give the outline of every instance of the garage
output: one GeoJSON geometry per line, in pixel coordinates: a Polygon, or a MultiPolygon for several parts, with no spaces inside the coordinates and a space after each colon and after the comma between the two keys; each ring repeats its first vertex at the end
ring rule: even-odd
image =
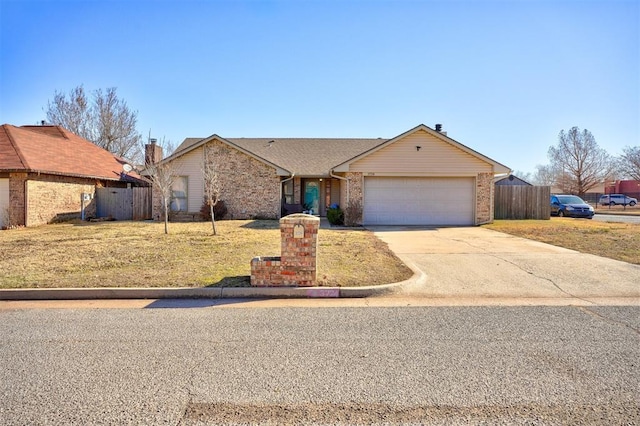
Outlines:
{"type": "Polygon", "coordinates": [[[5,226],[8,226],[8,217],[7,217],[9,210],[9,178],[0,178],[0,229],[5,226]]]}
{"type": "Polygon", "coordinates": [[[365,225],[473,225],[475,221],[475,178],[462,177],[458,178],[414,177],[364,177],[364,200],[363,221],[365,225]]]}

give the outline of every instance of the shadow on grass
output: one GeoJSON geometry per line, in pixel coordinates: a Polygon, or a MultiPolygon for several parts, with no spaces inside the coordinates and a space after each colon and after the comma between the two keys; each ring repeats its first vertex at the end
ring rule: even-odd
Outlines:
{"type": "Polygon", "coordinates": [[[230,277],[226,277],[219,281],[218,282],[206,285],[205,287],[211,288],[228,287],[250,287],[250,276],[234,276],[230,277]]]}
{"type": "Polygon", "coordinates": [[[252,221],[240,226],[243,228],[259,230],[270,230],[279,229],[279,220],[254,220],[252,221]]]}

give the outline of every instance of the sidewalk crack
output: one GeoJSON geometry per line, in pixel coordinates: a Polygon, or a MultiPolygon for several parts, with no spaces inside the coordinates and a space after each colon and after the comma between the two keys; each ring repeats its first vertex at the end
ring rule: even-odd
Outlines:
{"type": "Polygon", "coordinates": [[[565,290],[553,280],[549,278],[539,275],[532,271],[526,269],[520,265],[513,261],[499,256],[498,255],[489,253],[489,255],[495,258],[510,264],[516,267],[522,271],[535,277],[548,282],[561,292],[572,298],[576,299],[581,300],[588,303],[594,305],[598,305],[592,301],[587,299],[573,294],[565,290]]]}

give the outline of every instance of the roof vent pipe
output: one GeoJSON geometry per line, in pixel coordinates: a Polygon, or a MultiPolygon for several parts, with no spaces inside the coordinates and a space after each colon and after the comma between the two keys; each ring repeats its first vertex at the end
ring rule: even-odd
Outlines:
{"type": "Polygon", "coordinates": [[[437,132],[441,132],[442,130],[442,124],[435,124],[435,129],[437,132]]]}

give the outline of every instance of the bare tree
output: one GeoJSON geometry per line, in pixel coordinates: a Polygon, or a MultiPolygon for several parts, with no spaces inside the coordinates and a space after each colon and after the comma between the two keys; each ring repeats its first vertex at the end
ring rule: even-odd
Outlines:
{"type": "Polygon", "coordinates": [[[203,175],[205,199],[209,207],[213,231],[213,235],[217,235],[215,220],[214,208],[219,201],[222,190],[222,185],[218,175],[215,154],[209,146],[205,145],[204,150],[204,158],[202,171],[203,175]]]}
{"type": "Polygon", "coordinates": [[[640,180],[640,146],[636,146],[630,147],[628,146],[623,149],[623,154],[619,158],[618,162],[619,166],[619,170],[622,176],[629,178],[633,180],[640,180]]]}
{"type": "Polygon", "coordinates": [[[49,122],[63,127],[120,157],[140,161],[142,156],[141,137],[136,129],[137,121],[137,111],[130,110],[124,100],[118,98],[115,88],[109,88],[104,92],[100,89],[93,92],[93,103],[89,101],[82,85],[71,90],[68,95],[56,91],[53,101],[48,101],[46,115],[49,122]]]}
{"type": "Polygon", "coordinates": [[[56,91],[54,95],[53,101],[48,101],[46,113],[47,121],[54,124],[63,126],[66,129],[83,138],[93,142],[94,138],[93,127],[93,112],[82,85],[75,88],[70,91],[68,97],[64,94],[56,91]]]}
{"type": "MultiPolygon", "coordinates": [[[[177,163],[164,161],[154,162],[154,159],[148,157],[145,167],[145,174],[152,182],[154,192],[160,195],[162,204],[162,208],[164,215],[164,232],[168,235],[168,224],[170,205],[172,193],[172,188],[177,177],[177,163]]],[[[159,146],[167,146],[171,144],[164,141],[159,146]]]]}
{"type": "Polygon", "coordinates": [[[563,129],[559,134],[558,145],[549,148],[548,154],[551,169],[557,174],[557,182],[562,188],[563,192],[578,194],[582,196],[590,189],[607,179],[613,172],[613,162],[611,156],[604,150],[599,147],[593,135],[587,129],[581,130],[577,127],[573,127],[566,133],[563,129]]]}
{"type": "Polygon", "coordinates": [[[549,165],[536,165],[536,171],[533,176],[532,183],[542,186],[554,186],[558,180],[558,173],[549,165]]]}
{"type": "Polygon", "coordinates": [[[95,130],[95,139],[92,141],[97,145],[111,152],[120,157],[131,158],[135,158],[141,156],[141,136],[137,131],[136,127],[137,121],[137,112],[129,109],[125,101],[117,97],[116,88],[109,88],[103,93],[101,89],[94,91],[94,112],[95,120],[94,124],[95,130]]]}

